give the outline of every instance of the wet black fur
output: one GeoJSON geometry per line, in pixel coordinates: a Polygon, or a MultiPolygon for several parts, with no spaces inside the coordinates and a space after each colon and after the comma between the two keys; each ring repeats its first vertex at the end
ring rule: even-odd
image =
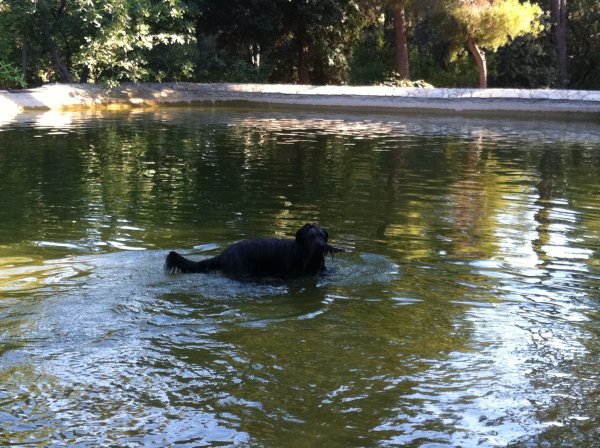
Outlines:
{"type": "Polygon", "coordinates": [[[165,270],[169,275],[176,272],[191,273],[205,273],[210,271],[219,270],[228,276],[242,278],[260,278],[270,277],[286,279],[304,276],[314,276],[325,271],[325,255],[343,251],[328,244],[328,231],[312,224],[306,224],[296,232],[295,239],[262,238],[240,241],[228,247],[220,254],[215,257],[195,262],[186,258],[175,252],[170,252],[166,258],[165,270]]]}

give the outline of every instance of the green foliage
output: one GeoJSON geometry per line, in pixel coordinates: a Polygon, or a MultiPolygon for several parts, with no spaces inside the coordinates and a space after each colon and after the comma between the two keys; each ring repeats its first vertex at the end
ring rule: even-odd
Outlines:
{"type": "Polygon", "coordinates": [[[136,81],[184,78],[194,72],[190,66],[189,49],[194,40],[194,28],[185,15],[186,8],[181,0],[167,0],[159,2],[151,0],[71,0],[67,1],[39,0],[30,3],[19,0],[3,0],[0,12],[0,21],[10,32],[13,40],[9,43],[13,56],[19,53],[27,69],[27,75],[34,83],[69,79],[114,84],[125,81],[136,81]]]}
{"type": "Polygon", "coordinates": [[[341,85],[347,81],[350,68],[349,62],[354,46],[360,38],[363,27],[373,19],[369,14],[369,2],[353,0],[347,1],[331,0],[309,1],[293,0],[289,3],[284,23],[287,29],[292,29],[294,39],[288,40],[288,48],[295,48],[305,43],[308,47],[308,56],[311,69],[311,81],[316,84],[336,83],[341,85]]]}
{"type": "Polygon", "coordinates": [[[403,79],[400,74],[394,72],[386,77],[381,83],[378,83],[378,85],[393,87],[423,88],[433,88],[433,85],[423,80],[417,80],[413,81],[411,80],[403,79]]]}
{"type": "Polygon", "coordinates": [[[570,23],[569,30],[569,52],[571,55],[571,81],[572,85],[584,88],[600,89],[600,3],[596,0],[572,0],[569,4],[570,23]]]}
{"type": "Polygon", "coordinates": [[[527,34],[537,35],[542,29],[540,18],[542,11],[539,5],[526,2],[522,3],[518,0],[502,0],[473,2],[469,0],[460,0],[455,6],[450,9],[451,14],[455,17],[466,38],[468,36],[472,37],[478,45],[486,49],[494,51],[514,38],[527,34]]]}
{"type": "Polygon", "coordinates": [[[18,8],[18,12],[9,7],[10,2],[4,0],[0,0],[0,59],[2,66],[2,73],[0,76],[0,86],[5,87],[15,87],[27,84],[23,71],[17,68],[20,64],[20,57],[14,32],[16,25],[23,21],[23,11],[26,11],[31,6],[26,2],[22,2],[18,8]]]}
{"type": "Polygon", "coordinates": [[[517,38],[507,45],[498,49],[495,84],[502,87],[527,88],[545,88],[552,87],[557,81],[557,71],[552,59],[552,51],[545,42],[548,38],[542,39],[528,34],[517,38]]]}
{"type": "MultiPolygon", "coordinates": [[[[490,82],[498,86],[538,87],[553,86],[556,80],[554,47],[550,21],[540,21],[540,5],[548,7],[548,1],[496,0],[299,0],[161,0],[0,0],[0,82],[2,86],[18,87],[56,81],[95,82],[111,85],[127,81],[278,82],[299,82],[302,78],[314,84],[398,84],[395,74],[395,47],[392,9],[400,4],[406,11],[411,75],[438,86],[471,86],[477,84],[477,71],[465,48],[467,37],[479,47],[486,50],[490,82]]],[[[569,0],[569,51],[572,87],[600,88],[600,3],[596,0],[569,0]]]]}
{"type": "MultiPolygon", "coordinates": [[[[311,82],[317,84],[347,82],[350,69],[349,59],[366,23],[372,20],[370,1],[310,0],[269,1],[265,0],[228,0],[226,10],[221,0],[196,0],[195,4],[200,12],[196,28],[203,38],[210,37],[215,39],[216,53],[221,61],[229,59],[222,56],[223,52],[234,59],[244,61],[254,66],[262,78],[264,64],[269,67],[269,80],[279,82],[298,82],[302,64],[305,64],[311,82]],[[302,60],[300,56],[300,47],[304,50],[302,60]]],[[[243,71],[241,75],[246,76],[249,72],[243,71]]]]}
{"type": "Polygon", "coordinates": [[[5,62],[0,60],[0,88],[24,88],[28,86],[22,72],[13,64],[9,62],[5,62]]]}
{"type": "Polygon", "coordinates": [[[356,85],[366,85],[382,83],[385,80],[386,76],[394,66],[394,56],[393,49],[388,43],[385,38],[385,31],[382,23],[377,26],[373,26],[366,29],[361,40],[356,46],[350,59],[350,65],[349,69],[350,83],[356,85]]]}
{"type": "Polygon", "coordinates": [[[471,87],[477,83],[477,72],[476,68],[467,52],[464,51],[459,53],[455,53],[451,63],[447,60],[446,62],[441,62],[429,55],[425,55],[420,62],[418,66],[412,65],[419,70],[413,69],[413,73],[417,76],[426,80],[433,85],[437,87],[443,87],[462,88],[471,87]]]}
{"type": "Polygon", "coordinates": [[[197,53],[197,60],[195,67],[194,79],[200,82],[239,82],[264,83],[269,81],[272,69],[268,63],[262,63],[258,66],[240,56],[236,57],[232,56],[224,51],[220,51],[217,47],[217,40],[215,36],[204,36],[199,42],[197,53]]]}
{"type": "Polygon", "coordinates": [[[414,26],[414,42],[410,53],[411,73],[417,79],[423,79],[438,87],[471,87],[477,82],[477,71],[464,48],[464,44],[457,32],[458,28],[457,21],[443,9],[429,9],[424,12],[425,16],[414,26]]]}
{"type": "Polygon", "coordinates": [[[192,26],[184,21],[185,8],[179,0],[156,2],[149,0],[106,0],[98,2],[81,2],[78,15],[86,22],[92,25],[82,37],[85,44],[73,59],[74,69],[86,73],[91,81],[113,84],[125,81],[140,82],[151,79],[159,80],[168,79],[189,79],[193,71],[189,61],[190,47],[194,40],[192,26]]]}
{"type": "Polygon", "coordinates": [[[468,45],[469,50],[472,54],[477,65],[479,74],[479,87],[487,88],[487,64],[484,50],[490,50],[494,52],[501,46],[505,45],[512,39],[527,34],[536,35],[543,29],[539,19],[542,13],[541,9],[538,5],[527,2],[522,3],[518,0],[455,0],[448,10],[457,22],[459,35],[468,45]]]}

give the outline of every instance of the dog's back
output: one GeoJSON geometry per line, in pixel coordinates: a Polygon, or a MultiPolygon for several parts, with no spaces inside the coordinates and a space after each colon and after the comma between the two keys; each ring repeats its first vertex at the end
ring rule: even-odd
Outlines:
{"type": "Polygon", "coordinates": [[[250,240],[240,241],[227,248],[221,255],[221,269],[225,274],[240,277],[275,277],[282,278],[298,276],[301,272],[302,263],[301,256],[294,240],[273,238],[257,238],[250,240]]]}
{"type": "Polygon", "coordinates": [[[204,273],[220,269],[224,274],[234,277],[273,277],[282,278],[293,277],[301,274],[302,261],[294,240],[271,238],[257,238],[255,239],[241,241],[230,246],[218,256],[196,262],[188,259],[175,252],[171,252],[167,257],[165,265],[165,272],[172,273],[178,271],[184,273],[204,273]]]}

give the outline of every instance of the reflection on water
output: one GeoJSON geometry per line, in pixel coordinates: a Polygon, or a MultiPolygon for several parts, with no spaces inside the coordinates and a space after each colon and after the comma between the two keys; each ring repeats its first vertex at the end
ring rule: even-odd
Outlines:
{"type": "Polygon", "coordinates": [[[192,111],[178,110],[124,114],[58,113],[24,115],[0,132],[0,350],[0,444],[23,446],[322,446],[593,446],[599,438],[600,272],[600,126],[594,123],[522,122],[422,116],[362,116],[213,109],[192,111]],[[166,277],[161,271],[165,253],[174,247],[194,258],[213,255],[235,240],[262,235],[291,237],[302,223],[315,221],[328,228],[333,242],[349,250],[326,261],[331,271],[326,277],[288,282],[237,282],[216,274],[166,277]]]}

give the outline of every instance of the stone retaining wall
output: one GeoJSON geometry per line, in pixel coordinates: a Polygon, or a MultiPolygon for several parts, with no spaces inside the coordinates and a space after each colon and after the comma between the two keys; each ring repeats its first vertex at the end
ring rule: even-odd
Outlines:
{"type": "Polygon", "coordinates": [[[153,107],[159,106],[210,105],[238,103],[264,105],[275,105],[369,109],[448,111],[579,113],[600,113],[600,91],[525,89],[433,89],[388,87],[276,85],[253,84],[149,83],[145,84],[128,84],[109,89],[89,84],[51,84],[39,88],[17,91],[0,91],[0,116],[33,110],[100,108],[153,107]]]}

